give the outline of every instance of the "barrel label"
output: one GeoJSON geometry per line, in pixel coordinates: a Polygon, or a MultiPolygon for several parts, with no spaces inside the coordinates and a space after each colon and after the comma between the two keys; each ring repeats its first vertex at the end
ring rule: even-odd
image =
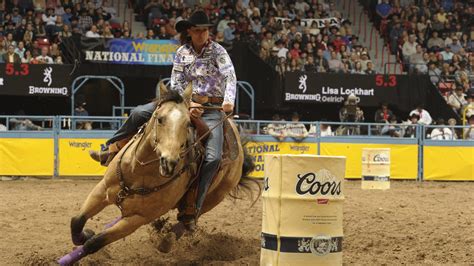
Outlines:
{"type": "MultiPolygon", "coordinates": [[[[311,238],[305,237],[280,237],[280,251],[288,253],[311,253],[315,255],[322,256],[326,255],[330,253],[336,253],[342,251],[342,243],[343,237],[333,237],[325,235],[318,235],[311,238]]],[[[261,242],[262,248],[269,250],[277,251],[278,247],[277,242],[277,236],[271,234],[261,233],[261,242]]]]}
{"type": "Polygon", "coordinates": [[[308,194],[315,195],[319,194],[322,195],[341,195],[341,181],[329,171],[325,169],[322,169],[315,173],[311,172],[302,174],[297,174],[297,181],[295,190],[297,194],[302,195],[308,194]]]}

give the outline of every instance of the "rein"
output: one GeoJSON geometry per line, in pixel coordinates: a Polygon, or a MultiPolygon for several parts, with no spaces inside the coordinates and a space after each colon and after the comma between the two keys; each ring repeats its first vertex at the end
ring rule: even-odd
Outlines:
{"type": "MultiPolygon", "coordinates": [[[[117,194],[116,205],[121,211],[123,210],[121,204],[125,198],[135,194],[145,196],[155,192],[157,192],[167,187],[186,171],[189,167],[184,166],[164,183],[160,185],[150,188],[143,187],[135,188],[130,188],[125,182],[121,166],[123,157],[131,145],[131,141],[125,148],[125,149],[120,155],[116,173],[119,180],[120,190],[117,194]]],[[[232,115],[232,112],[223,117],[223,119],[196,140],[184,152],[179,155],[181,159],[192,150],[206,137],[216,128],[232,115]]],[[[134,156],[136,161],[142,166],[144,166],[160,160],[160,157],[144,162],[140,161],[137,156],[137,150],[143,138],[145,129],[148,123],[145,123],[136,134],[140,134],[138,142],[134,150],[134,156]]],[[[155,132],[154,151],[156,151],[158,142],[157,137],[157,126],[154,127],[155,132]]],[[[197,108],[216,110],[221,110],[221,107],[202,106],[197,108]]],[[[157,109],[161,108],[161,103],[158,103],[157,109]]],[[[156,118],[155,113],[152,118],[156,118]]],[[[190,182],[194,182],[195,178],[190,182]]],[[[189,108],[195,108],[194,106],[189,108]]]]}

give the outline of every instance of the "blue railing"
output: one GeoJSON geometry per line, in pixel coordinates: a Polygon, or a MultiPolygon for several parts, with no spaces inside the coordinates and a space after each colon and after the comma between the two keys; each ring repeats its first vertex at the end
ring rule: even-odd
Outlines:
{"type": "MultiPolygon", "coordinates": [[[[259,141],[291,141],[317,143],[317,155],[321,154],[321,143],[365,143],[388,144],[412,144],[418,146],[418,180],[423,181],[423,146],[453,146],[474,147],[474,139],[455,138],[453,132],[457,132],[461,136],[469,132],[471,126],[432,126],[397,124],[367,123],[321,122],[295,122],[303,124],[310,129],[307,138],[298,138],[288,137],[281,139],[268,135],[266,131],[269,124],[290,124],[294,122],[278,121],[237,120],[237,122],[244,135],[259,141]],[[381,135],[383,128],[388,126],[396,127],[405,130],[409,127],[413,127],[413,134],[408,136],[404,133],[396,137],[388,135],[381,135]],[[333,134],[323,135],[320,126],[331,126],[333,134]]],[[[58,177],[58,168],[59,138],[110,138],[115,130],[119,128],[127,117],[102,117],[46,116],[0,116],[0,124],[5,125],[4,131],[0,131],[0,138],[54,138],[55,173],[54,177],[58,177]],[[89,122],[93,125],[93,130],[78,130],[77,124],[89,122]],[[32,126],[18,125],[20,123],[32,124],[38,128],[32,126]]]]}

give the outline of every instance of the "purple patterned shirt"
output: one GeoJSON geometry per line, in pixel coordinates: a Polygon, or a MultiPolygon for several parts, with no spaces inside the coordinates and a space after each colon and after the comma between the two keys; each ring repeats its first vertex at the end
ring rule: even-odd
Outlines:
{"type": "Polygon", "coordinates": [[[198,55],[190,45],[186,44],[178,48],[174,61],[171,77],[171,87],[182,94],[189,81],[192,81],[193,87],[193,93],[203,96],[216,97],[223,97],[225,102],[234,104],[236,91],[236,80],[235,71],[231,60],[227,52],[222,46],[215,42],[209,41],[198,55]]]}

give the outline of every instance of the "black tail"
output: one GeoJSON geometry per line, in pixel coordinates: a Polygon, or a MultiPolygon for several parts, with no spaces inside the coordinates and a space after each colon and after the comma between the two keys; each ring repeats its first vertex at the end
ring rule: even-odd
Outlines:
{"type": "Polygon", "coordinates": [[[251,155],[249,155],[245,147],[249,141],[242,139],[241,138],[244,155],[244,159],[242,167],[242,175],[238,184],[229,194],[232,198],[237,199],[243,199],[240,195],[243,191],[252,199],[252,203],[251,207],[257,202],[261,194],[261,186],[259,181],[253,178],[248,176],[255,168],[255,164],[253,160],[251,155]],[[257,197],[254,198],[254,187],[257,187],[258,191],[257,197]]]}

